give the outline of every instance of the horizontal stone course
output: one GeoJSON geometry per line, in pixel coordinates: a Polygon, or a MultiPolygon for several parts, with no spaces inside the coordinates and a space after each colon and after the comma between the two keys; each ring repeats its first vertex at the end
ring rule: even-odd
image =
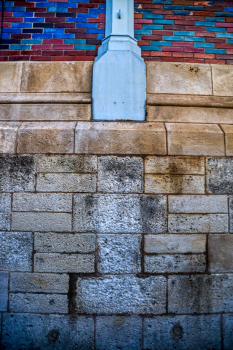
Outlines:
{"type": "Polygon", "coordinates": [[[178,193],[176,194],[183,193],[204,193],[204,177],[197,175],[153,175],[149,174],[145,176],[145,193],[178,193]]]}
{"type": "Polygon", "coordinates": [[[35,159],[38,172],[53,173],[95,173],[97,170],[97,156],[65,155],[38,155],[35,159]]]}
{"type": "Polygon", "coordinates": [[[7,311],[8,297],[8,273],[4,272],[0,272],[0,311],[7,311]]]}
{"type": "Polygon", "coordinates": [[[228,213],[228,200],[227,196],[214,196],[190,195],[185,196],[169,196],[168,199],[169,212],[172,213],[228,213]]]}
{"type": "Polygon", "coordinates": [[[230,235],[223,234],[219,235],[209,235],[208,248],[209,252],[209,256],[210,272],[213,273],[220,273],[233,272],[233,252],[232,248],[233,244],[233,235],[230,235]]]}

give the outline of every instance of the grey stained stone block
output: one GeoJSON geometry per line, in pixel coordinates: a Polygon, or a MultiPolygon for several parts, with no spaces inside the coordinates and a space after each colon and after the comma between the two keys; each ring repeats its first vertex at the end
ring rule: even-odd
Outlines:
{"type": "Polygon", "coordinates": [[[103,314],[122,313],[129,313],[134,314],[143,313],[160,314],[166,312],[166,278],[162,276],[157,277],[153,276],[145,278],[140,278],[130,275],[126,275],[122,276],[111,276],[100,278],[78,278],[77,282],[76,311],[79,313],[87,313],[92,314],[99,313],[103,314]]]}
{"type": "Polygon", "coordinates": [[[11,212],[11,194],[3,193],[1,193],[0,196],[0,230],[10,230],[11,212]]]}
{"type": "Polygon", "coordinates": [[[226,195],[188,195],[184,196],[169,196],[168,202],[169,208],[169,213],[228,213],[228,201],[226,195]]]}
{"type": "Polygon", "coordinates": [[[232,292],[233,276],[232,274],[222,274],[214,275],[176,276],[168,277],[168,312],[181,313],[208,313],[229,312],[233,312],[233,296],[232,292]]]}
{"type": "Polygon", "coordinates": [[[74,195],[74,219],[73,223],[75,231],[80,232],[92,231],[102,233],[161,233],[166,231],[166,223],[167,203],[166,196],[160,195],[128,195],[112,194],[106,195],[96,194],[92,195],[86,194],[81,194],[77,195],[74,195]]]}
{"type": "Polygon", "coordinates": [[[0,311],[7,311],[8,295],[8,273],[4,272],[0,272],[0,311]]]}
{"type": "Polygon", "coordinates": [[[233,233],[233,196],[229,196],[229,229],[230,233],[233,233]]]}
{"type": "Polygon", "coordinates": [[[125,157],[109,156],[98,158],[98,179],[97,183],[98,191],[100,192],[117,193],[115,192],[124,193],[138,193],[142,192],[143,188],[143,162],[142,158],[138,157],[125,157]]]}
{"type": "Polygon", "coordinates": [[[224,350],[232,350],[233,340],[233,314],[226,314],[224,315],[223,316],[223,342],[224,350]]]}
{"type": "Polygon", "coordinates": [[[169,350],[205,350],[209,349],[214,350],[221,350],[221,317],[209,315],[202,316],[188,316],[177,316],[173,317],[167,316],[161,316],[153,318],[146,318],[144,321],[144,349],[151,350],[160,350],[164,349],[169,350]]]}
{"type": "Polygon", "coordinates": [[[103,316],[101,317],[97,317],[96,330],[96,350],[114,350],[118,349],[131,350],[141,350],[142,332],[142,318],[135,316],[128,317],[122,316],[103,316]]]}
{"type": "Polygon", "coordinates": [[[72,212],[72,194],[65,194],[55,193],[57,194],[49,193],[15,193],[13,196],[13,211],[25,211],[54,212],[72,212]]]}
{"type": "Polygon", "coordinates": [[[141,272],[141,255],[140,251],[141,243],[141,235],[137,235],[125,234],[121,235],[107,234],[101,234],[97,236],[97,240],[99,256],[98,261],[98,271],[101,273],[119,274],[124,273],[136,273],[141,272]]]}
{"type": "Polygon", "coordinates": [[[233,194],[233,158],[207,158],[206,163],[206,175],[207,191],[208,193],[225,194],[233,194]]]}
{"type": "Polygon", "coordinates": [[[22,349],[27,350],[75,350],[94,350],[94,322],[92,318],[83,316],[77,317],[62,315],[47,315],[25,314],[4,314],[3,318],[2,341],[2,346],[7,349],[16,350],[22,349]]]}
{"type": "Polygon", "coordinates": [[[233,235],[229,234],[212,234],[210,236],[209,234],[208,246],[209,255],[208,253],[209,260],[210,270],[211,273],[228,273],[226,272],[232,273],[233,271],[233,235]]]}

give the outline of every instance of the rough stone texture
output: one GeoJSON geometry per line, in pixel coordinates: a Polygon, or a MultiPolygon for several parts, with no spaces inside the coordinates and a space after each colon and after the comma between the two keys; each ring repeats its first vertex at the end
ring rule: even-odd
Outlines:
{"type": "Polygon", "coordinates": [[[196,155],[218,156],[225,155],[224,139],[224,135],[220,127],[216,124],[198,124],[176,123],[166,123],[166,127],[168,132],[168,154],[173,155],[196,155]]]}
{"type": "Polygon", "coordinates": [[[21,79],[22,71],[22,67],[23,63],[19,62],[1,62],[0,65],[0,78],[1,76],[0,83],[0,92],[11,92],[9,93],[16,92],[20,92],[21,79]]]}
{"type": "Polygon", "coordinates": [[[175,63],[169,63],[147,62],[147,93],[154,93],[181,94],[185,94],[212,95],[211,68],[208,64],[197,64],[181,63],[183,64],[175,63]]]}
{"type": "Polygon", "coordinates": [[[233,71],[231,66],[227,65],[211,65],[212,69],[213,81],[213,93],[214,95],[225,96],[233,96],[233,71]]]}
{"type": "Polygon", "coordinates": [[[48,156],[44,155],[37,155],[36,160],[37,168],[38,172],[43,172],[54,173],[59,172],[64,173],[62,172],[69,173],[95,173],[97,170],[97,157],[95,156],[68,155],[52,155],[48,156]]]}
{"type": "Polygon", "coordinates": [[[42,192],[96,192],[96,176],[93,174],[56,174],[52,173],[50,174],[39,174],[37,180],[37,191],[42,192]]]}
{"type": "Polygon", "coordinates": [[[34,191],[35,185],[35,175],[36,169],[35,164],[34,157],[25,155],[26,156],[12,156],[0,157],[0,190],[5,192],[30,191],[34,191]]]}
{"type": "Polygon", "coordinates": [[[41,293],[39,292],[48,293],[68,293],[69,285],[69,275],[60,275],[62,274],[57,275],[49,273],[50,274],[30,273],[10,273],[10,292],[41,293]]]}
{"type": "Polygon", "coordinates": [[[200,193],[204,193],[204,176],[194,175],[153,175],[147,174],[149,175],[145,175],[145,193],[200,193]]]}
{"type": "Polygon", "coordinates": [[[8,273],[4,272],[0,272],[0,311],[7,311],[8,295],[8,273]]]}
{"type": "Polygon", "coordinates": [[[206,250],[206,235],[202,234],[185,235],[183,234],[162,234],[158,235],[145,235],[144,240],[144,249],[146,253],[154,253],[158,254],[173,253],[204,253],[206,250]]]}
{"type": "Polygon", "coordinates": [[[14,123],[10,122],[4,123],[5,122],[0,122],[0,153],[4,153],[11,154],[15,153],[16,149],[17,132],[20,125],[20,123],[14,123]]]}
{"type": "Polygon", "coordinates": [[[13,204],[12,211],[36,211],[45,212],[49,211],[56,212],[72,212],[72,195],[68,194],[61,194],[55,193],[57,194],[45,193],[17,193],[13,195],[13,204]]]}
{"type": "Polygon", "coordinates": [[[39,153],[73,153],[74,145],[74,133],[75,123],[71,122],[26,122],[21,125],[18,134],[18,142],[17,153],[26,153],[30,154],[39,153]]]}
{"type": "Polygon", "coordinates": [[[24,62],[23,67],[22,78],[21,91],[25,92],[91,92],[92,80],[92,70],[93,62],[24,62]]]}
{"type": "Polygon", "coordinates": [[[32,265],[31,256],[32,258],[33,243],[32,234],[24,232],[0,232],[0,270],[7,271],[31,271],[32,265]]]}
{"type": "Polygon", "coordinates": [[[105,192],[112,193],[116,192],[125,193],[141,193],[143,189],[143,162],[142,158],[136,157],[131,157],[133,158],[125,157],[107,156],[98,158],[98,180],[97,184],[99,192],[105,192]]]}
{"type": "Polygon", "coordinates": [[[2,344],[7,349],[18,350],[19,348],[24,349],[31,349],[35,346],[40,349],[53,350],[75,350],[94,350],[94,320],[90,317],[73,317],[62,315],[47,315],[25,314],[4,314],[3,319],[2,344]]]}
{"type": "Polygon", "coordinates": [[[233,233],[233,196],[229,196],[229,232],[232,233],[233,233]]]}
{"type": "Polygon", "coordinates": [[[222,316],[223,330],[223,342],[224,350],[232,350],[233,338],[233,315],[231,314],[226,314],[222,316]]]}
{"type": "Polygon", "coordinates": [[[92,254],[74,254],[70,255],[66,254],[50,253],[36,253],[34,256],[34,270],[37,272],[43,272],[66,273],[93,273],[95,270],[95,256],[92,254]]]}
{"type": "Polygon", "coordinates": [[[210,271],[212,273],[218,273],[233,272],[233,235],[227,235],[224,234],[220,235],[209,235],[208,248],[209,253],[210,271]]]}
{"type": "Polygon", "coordinates": [[[7,193],[0,193],[0,230],[10,230],[11,211],[11,194],[7,193]]]}
{"type": "Polygon", "coordinates": [[[174,213],[228,213],[228,200],[227,196],[219,196],[212,195],[214,196],[198,195],[190,195],[186,196],[168,196],[168,202],[169,212],[174,213]]]}
{"type": "Polygon", "coordinates": [[[205,172],[204,157],[184,157],[178,156],[174,157],[170,156],[168,157],[147,157],[145,160],[145,173],[168,174],[194,174],[194,175],[198,174],[203,175],[205,172]]]}
{"type": "Polygon", "coordinates": [[[145,272],[152,273],[173,273],[184,272],[188,273],[195,272],[204,272],[206,268],[206,260],[205,255],[201,254],[195,255],[181,255],[175,254],[177,255],[169,255],[149,256],[145,256],[145,272]]]}
{"type": "Polygon", "coordinates": [[[157,314],[164,313],[166,309],[166,278],[153,276],[145,278],[138,278],[134,276],[127,275],[123,276],[110,276],[103,278],[78,278],[77,285],[76,307],[76,311],[81,313],[85,312],[90,314],[97,313],[105,314],[120,313],[133,313],[131,314],[146,313],[157,314]]]}
{"type": "Polygon", "coordinates": [[[189,276],[173,276],[168,278],[168,312],[181,313],[208,313],[231,312],[233,311],[233,298],[232,291],[233,275],[213,275],[207,276],[203,275],[189,276]]]}
{"type": "Polygon", "coordinates": [[[206,163],[206,183],[207,191],[208,193],[225,194],[233,194],[233,159],[231,158],[207,158],[206,163]]]}
{"type": "Polygon", "coordinates": [[[45,313],[61,313],[63,314],[68,312],[68,302],[67,295],[55,294],[38,294],[26,293],[24,294],[20,293],[15,294],[9,294],[9,308],[10,312],[22,312],[45,313]]]}
{"type": "Polygon", "coordinates": [[[166,229],[166,219],[167,205],[165,196],[157,195],[117,195],[113,194],[109,195],[97,195],[81,194],[79,195],[74,195],[74,213],[73,220],[74,230],[81,232],[92,231],[102,233],[141,233],[145,232],[150,233],[163,233],[166,229]]]}
{"type": "Polygon", "coordinates": [[[219,233],[228,232],[228,214],[213,214],[201,215],[195,214],[191,215],[187,214],[168,214],[168,231],[171,233],[219,233]]]}
{"type": "Polygon", "coordinates": [[[78,122],[75,133],[75,153],[104,154],[137,154],[160,155],[166,155],[166,132],[163,123],[142,123],[98,122],[93,123],[83,122],[78,122]]]}
{"type": "Polygon", "coordinates": [[[129,317],[121,316],[104,316],[100,317],[97,317],[96,330],[96,350],[113,350],[117,349],[134,350],[141,350],[142,334],[142,321],[140,317],[134,316],[129,317]]]}
{"type": "Polygon", "coordinates": [[[34,238],[34,248],[37,252],[58,253],[87,253],[95,251],[95,234],[77,234],[61,233],[63,234],[55,233],[35,233],[34,238]]]}
{"type": "Polygon", "coordinates": [[[160,349],[172,350],[176,349],[181,350],[205,350],[210,349],[221,350],[221,320],[220,316],[204,315],[206,316],[177,316],[173,317],[169,316],[161,316],[153,318],[146,318],[144,322],[144,349],[153,350],[162,350],[160,349]]]}
{"type": "Polygon", "coordinates": [[[140,251],[141,245],[141,236],[139,235],[126,234],[122,235],[116,234],[118,235],[108,234],[110,235],[103,234],[101,235],[97,235],[97,241],[99,254],[98,265],[98,271],[101,273],[119,274],[128,273],[135,273],[141,272],[141,255],[140,251]]]}
{"type": "Polygon", "coordinates": [[[25,212],[27,213],[21,212],[12,212],[12,230],[33,231],[40,231],[44,232],[48,231],[63,232],[71,231],[71,224],[72,218],[71,214],[65,213],[43,213],[25,212]]]}
{"type": "Polygon", "coordinates": [[[225,125],[221,124],[221,126],[225,134],[226,152],[226,156],[233,156],[233,125],[225,125]]]}

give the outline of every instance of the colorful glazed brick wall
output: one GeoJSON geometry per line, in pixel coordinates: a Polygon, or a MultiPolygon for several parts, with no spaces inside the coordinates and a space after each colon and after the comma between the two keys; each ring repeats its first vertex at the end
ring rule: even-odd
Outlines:
{"type": "MultiPolygon", "coordinates": [[[[2,1],[3,7],[2,15],[3,21],[2,26],[0,61],[26,60],[39,61],[93,60],[97,54],[97,50],[104,36],[105,18],[105,0],[41,0],[33,1],[29,0],[7,1],[2,1]]],[[[233,1],[227,0],[223,1],[155,0],[135,0],[135,36],[142,50],[142,54],[145,60],[172,62],[187,62],[233,64],[233,1]]]]}

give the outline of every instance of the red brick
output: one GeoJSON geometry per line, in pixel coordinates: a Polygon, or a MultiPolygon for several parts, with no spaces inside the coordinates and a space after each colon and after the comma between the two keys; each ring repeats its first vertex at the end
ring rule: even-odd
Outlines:
{"type": "Polygon", "coordinates": [[[162,51],[175,52],[183,52],[183,48],[181,47],[162,47],[162,51]]]}
{"type": "Polygon", "coordinates": [[[150,46],[150,41],[147,41],[139,40],[138,43],[139,46],[150,46]]]}
{"type": "Polygon", "coordinates": [[[193,26],[185,26],[185,30],[190,31],[205,31],[205,27],[193,26]]]}
{"type": "Polygon", "coordinates": [[[70,13],[68,12],[72,13],[70,12],[81,13],[88,13],[88,9],[82,8],[68,8],[67,12],[70,13]]]}
{"type": "Polygon", "coordinates": [[[218,23],[217,21],[216,26],[217,27],[222,27],[226,28],[229,27],[233,27],[233,23],[219,23],[221,22],[218,23]]]}
{"type": "Polygon", "coordinates": [[[233,33],[233,28],[228,28],[227,31],[229,33],[233,33]]]}
{"type": "Polygon", "coordinates": [[[0,56],[4,56],[15,55],[20,55],[20,51],[18,50],[0,50],[0,56]]]}
{"type": "Polygon", "coordinates": [[[49,50],[44,50],[43,52],[42,50],[42,55],[45,56],[49,55],[50,56],[54,56],[54,55],[58,56],[62,56],[63,55],[63,51],[49,50]]]}
{"type": "Polygon", "coordinates": [[[137,19],[142,18],[142,14],[136,13],[134,13],[134,19],[137,19]]]}
{"type": "Polygon", "coordinates": [[[146,56],[150,56],[150,52],[148,51],[142,51],[141,56],[142,54],[142,57],[146,56]]]}
{"type": "Polygon", "coordinates": [[[38,44],[33,44],[32,46],[31,44],[31,49],[52,49],[52,45],[48,45],[40,44],[36,45],[38,44]]]}
{"type": "Polygon", "coordinates": [[[165,62],[183,62],[183,59],[182,58],[178,58],[168,57],[170,58],[166,57],[162,57],[162,61],[165,62]]]}
{"type": "Polygon", "coordinates": [[[197,54],[197,52],[202,53],[206,52],[204,50],[204,48],[192,48],[194,47],[186,48],[185,46],[184,51],[185,52],[194,52],[192,53],[196,52],[197,54]]]}
{"type": "Polygon", "coordinates": [[[9,61],[29,61],[29,56],[10,56],[9,59],[9,61]]]}
{"type": "Polygon", "coordinates": [[[220,54],[216,54],[216,59],[229,59],[227,60],[232,59],[233,59],[233,55],[228,55],[220,54]]]}
{"type": "Polygon", "coordinates": [[[48,17],[50,18],[55,17],[55,13],[34,13],[34,17],[43,17],[41,18],[45,17],[43,18],[48,17]]]}
{"type": "Polygon", "coordinates": [[[183,47],[181,46],[186,47],[193,47],[193,43],[191,42],[172,42],[173,47],[174,46],[176,46],[183,47]]]}
{"type": "Polygon", "coordinates": [[[8,22],[12,22],[23,23],[23,18],[21,17],[4,17],[4,21],[8,22]]]}
{"type": "Polygon", "coordinates": [[[155,40],[162,41],[162,36],[157,36],[159,35],[155,36],[157,35],[142,35],[141,38],[143,40],[155,40]]]}
{"type": "Polygon", "coordinates": [[[231,49],[226,49],[226,54],[233,54],[233,48],[231,49]]]}
{"type": "Polygon", "coordinates": [[[32,61],[51,61],[51,57],[41,56],[31,56],[30,59],[32,61]]]}
{"type": "Polygon", "coordinates": [[[96,39],[97,35],[95,34],[75,34],[75,38],[77,39],[81,38],[82,39],[96,39]]]}
{"type": "Polygon", "coordinates": [[[168,19],[173,20],[184,20],[184,16],[182,15],[164,15],[164,19],[167,19],[170,20],[168,19]]]}
{"type": "Polygon", "coordinates": [[[52,61],[74,61],[74,56],[54,56],[53,58],[52,56],[52,61]]]}
{"type": "Polygon", "coordinates": [[[173,35],[173,31],[158,30],[152,30],[152,34],[155,35],[159,35],[168,36],[173,35]]]}
{"type": "Polygon", "coordinates": [[[54,26],[54,28],[75,28],[75,23],[55,23],[54,26]]]}
{"type": "Polygon", "coordinates": [[[102,18],[88,18],[87,21],[89,23],[103,23],[106,21],[102,18]]]}
{"type": "Polygon", "coordinates": [[[215,33],[211,32],[198,32],[198,31],[195,33],[197,37],[213,37],[214,38],[215,37],[215,33]]]}
{"type": "Polygon", "coordinates": [[[62,22],[65,20],[62,18],[45,18],[45,23],[53,23],[62,22]]]}
{"type": "Polygon", "coordinates": [[[62,44],[64,43],[64,39],[43,39],[43,44],[62,44]]]}
{"type": "Polygon", "coordinates": [[[223,43],[225,44],[215,44],[215,48],[222,48],[229,49],[233,49],[233,44],[229,44],[223,43]]]}
{"type": "Polygon", "coordinates": [[[142,29],[142,25],[140,24],[135,24],[134,27],[134,29],[142,29]]]}
{"type": "Polygon", "coordinates": [[[221,60],[211,59],[205,59],[205,63],[210,64],[225,64],[225,60],[221,60]]]}
{"type": "Polygon", "coordinates": [[[53,47],[54,50],[61,50],[70,49],[74,49],[74,45],[70,44],[58,45],[54,44],[53,47]]]}
{"type": "Polygon", "coordinates": [[[227,59],[226,64],[230,64],[233,65],[233,60],[228,60],[227,59]]]}
{"type": "Polygon", "coordinates": [[[213,54],[209,54],[203,53],[205,54],[199,53],[195,53],[194,56],[194,58],[200,58],[209,59],[207,58],[212,59],[216,58],[215,57],[215,55],[213,54]]]}
{"type": "Polygon", "coordinates": [[[64,56],[78,56],[76,55],[80,56],[84,56],[86,52],[85,50],[64,50],[64,56]]]}
{"type": "Polygon", "coordinates": [[[4,22],[2,25],[3,28],[11,28],[12,27],[12,23],[8,23],[4,22]]]}
{"type": "Polygon", "coordinates": [[[231,17],[227,17],[226,19],[225,17],[225,21],[228,23],[233,23],[233,17],[229,18],[231,17]]]}
{"type": "Polygon", "coordinates": [[[209,43],[224,43],[227,41],[225,39],[211,38],[206,38],[206,42],[209,43]]]}
{"type": "MultiPolygon", "coordinates": [[[[208,12],[206,11],[204,12],[205,16],[210,17],[214,17],[215,15],[215,13],[213,12],[208,12]]],[[[203,15],[203,11],[194,11],[194,16],[199,16],[203,15]]]]}
{"type": "Polygon", "coordinates": [[[174,52],[173,55],[173,57],[187,57],[192,58],[193,56],[193,54],[191,53],[183,53],[179,52],[178,54],[178,52],[174,52]]]}
{"type": "Polygon", "coordinates": [[[169,52],[161,52],[157,51],[159,52],[155,51],[152,51],[151,54],[151,56],[156,56],[167,57],[171,57],[172,54],[169,52]]]}
{"type": "Polygon", "coordinates": [[[41,55],[41,50],[22,50],[21,53],[21,55],[41,55]]]}
{"type": "Polygon", "coordinates": [[[181,20],[175,20],[175,25],[181,25],[190,26],[188,25],[192,26],[195,25],[195,21],[191,21],[181,20]]]}
{"type": "Polygon", "coordinates": [[[183,62],[190,63],[204,63],[204,59],[197,59],[185,58],[184,57],[183,62]]]}
{"type": "Polygon", "coordinates": [[[164,25],[164,29],[167,30],[183,31],[185,28],[184,26],[178,25],[164,25]]]}
{"type": "Polygon", "coordinates": [[[147,61],[161,61],[161,57],[145,57],[144,60],[147,61]]]}
{"type": "Polygon", "coordinates": [[[0,61],[8,61],[8,57],[0,57],[0,61]]]}
{"type": "Polygon", "coordinates": [[[75,61],[94,61],[95,57],[96,56],[75,56],[75,61]]]}
{"type": "Polygon", "coordinates": [[[135,18],[134,23],[141,24],[153,24],[153,20],[151,19],[136,19],[135,18]]]}

